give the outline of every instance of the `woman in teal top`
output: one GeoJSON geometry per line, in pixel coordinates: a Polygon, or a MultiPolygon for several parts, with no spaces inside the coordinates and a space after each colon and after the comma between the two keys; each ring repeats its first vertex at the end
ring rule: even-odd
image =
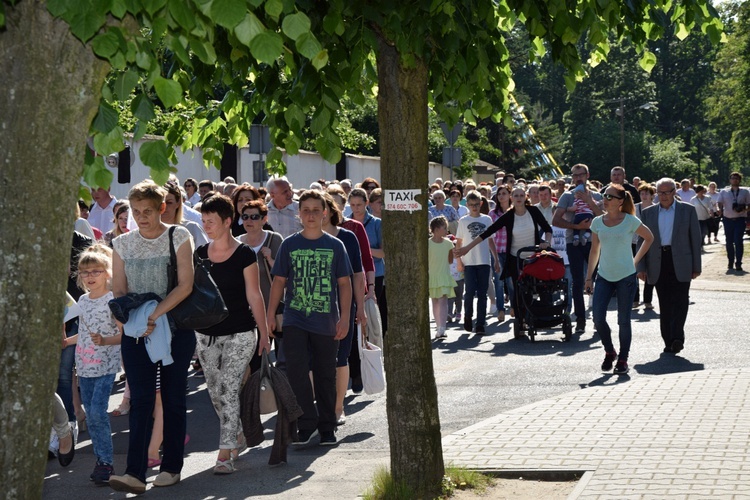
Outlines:
{"type": "Polygon", "coordinates": [[[648,250],[654,238],[650,230],[634,216],[635,210],[631,195],[620,184],[611,184],[603,195],[605,213],[594,219],[591,225],[592,240],[585,286],[586,293],[592,293],[592,276],[599,263],[598,273],[593,291],[593,321],[605,350],[605,357],[601,367],[602,371],[612,370],[615,359],[618,359],[612,373],[619,374],[627,373],[628,369],[627,363],[632,336],[631,323],[631,309],[637,285],[636,272],[636,265],[648,250]],[[617,296],[617,303],[620,349],[619,357],[614,347],[612,340],[611,329],[606,318],[608,305],[615,292],[617,296]],[[634,233],[643,238],[643,244],[633,258],[631,245],[634,233]]]}

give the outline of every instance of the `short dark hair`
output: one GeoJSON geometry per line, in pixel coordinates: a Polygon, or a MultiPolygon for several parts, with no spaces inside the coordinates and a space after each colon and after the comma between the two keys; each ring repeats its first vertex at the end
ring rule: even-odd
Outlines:
{"type": "Polygon", "coordinates": [[[361,197],[366,204],[368,201],[368,195],[366,191],[364,189],[360,188],[355,188],[350,191],[348,199],[350,200],[354,197],[361,197]]]}
{"type": "Polygon", "coordinates": [[[216,213],[222,220],[227,219],[232,219],[234,213],[234,209],[230,198],[222,194],[215,193],[212,195],[207,197],[202,203],[200,207],[200,211],[202,214],[209,213],[216,213]]]}
{"type": "Polygon", "coordinates": [[[202,180],[198,185],[198,187],[209,187],[212,192],[215,188],[213,181],[209,180],[202,180]]]}

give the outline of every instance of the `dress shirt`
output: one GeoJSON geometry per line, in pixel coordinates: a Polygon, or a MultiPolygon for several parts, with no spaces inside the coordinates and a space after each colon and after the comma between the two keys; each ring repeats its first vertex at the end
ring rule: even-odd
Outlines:
{"type": "Polygon", "coordinates": [[[268,223],[272,226],[274,231],[282,235],[284,239],[302,230],[302,225],[299,219],[299,202],[293,201],[282,209],[276,208],[272,200],[268,205],[268,223]]]}
{"type": "Polygon", "coordinates": [[[672,205],[666,209],[659,204],[658,222],[661,244],[663,246],[671,246],[671,243],[674,225],[676,203],[673,201],[672,205]]]}

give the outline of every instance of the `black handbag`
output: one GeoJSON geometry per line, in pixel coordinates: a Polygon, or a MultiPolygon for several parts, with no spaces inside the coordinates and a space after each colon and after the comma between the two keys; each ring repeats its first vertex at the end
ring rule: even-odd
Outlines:
{"type": "MultiPolygon", "coordinates": [[[[210,264],[210,259],[202,259],[194,255],[194,280],[192,293],[168,313],[179,329],[200,330],[209,328],[219,323],[228,317],[229,313],[217,285],[211,276],[209,268],[210,264]]],[[[177,284],[177,260],[173,242],[174,225],[169,230],[170,258],[168,266],[168,292],[174,289],[177,284]]]]}

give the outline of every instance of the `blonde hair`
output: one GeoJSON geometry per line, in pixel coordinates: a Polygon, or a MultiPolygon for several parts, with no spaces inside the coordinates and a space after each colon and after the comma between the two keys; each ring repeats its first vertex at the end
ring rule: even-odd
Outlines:
{"type": "Polygon", "coordinates": [[[148,200],[153,202],[157,208],[164,202],[167,194],[167,190],[153,182],[152,180],[148,179],[137,184],[131,188],[128,194],[128,199],[130,202],[148,200]]]}
{"type": "MultiPolygon", "coordinates": [[[[112,271],[112,259],[113,251],[109,246],[97,243],[85,249],[81,254],[78,261],[78,268],[99,267],[104,268],[111,279],[112,271]]],[[[77,283],[80,288],[88,290],[79,273],[77,273],[77,283]]]]}

